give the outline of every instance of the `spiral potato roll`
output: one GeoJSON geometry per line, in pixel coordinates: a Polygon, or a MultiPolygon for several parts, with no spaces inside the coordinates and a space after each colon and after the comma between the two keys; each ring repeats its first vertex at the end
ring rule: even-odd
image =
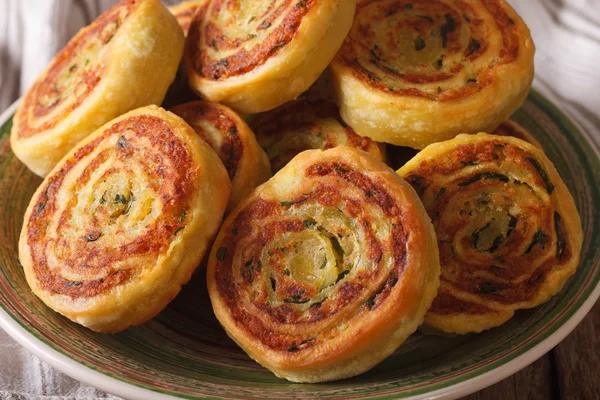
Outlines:
{"type": "Polygon", "coordinates": [[[291,1],[287,0],[257,1],[223,0],[210,2],[196,14],[191,24],[186,44],[185,57],[191,87],[203,98],[223,103],[243,114],[251,114],[269,110],[295,98],[309,87],[325,69],[340,47],[351,26],[356,0],[307,0],[291,1]]]}
{"type": "Polygon", "coordinates": [[[141,106],[161,103],[169,85],[175,76],[183,50],[184,38],[175,18],[156,0],[124,0],[98,17],[93,23],[79,32],[58,54],[26,93],[14,117],[11,135],[11,147],[18,158],[34,173],[43,177],[54,167],[62,157],[82,139],[108,121],[128,111],[141,106]]]}
{"type": "Polygon", "coordinates": [[[439,280],[439,261],[433,228],[415,192],[387,166],[371,155],[349,147],[337,147],[326,151],[311,150],[301,153],[266,183],[260,186],[230,214],[221,229],[210,255],[207,276],[208,289],[215,314],[229,335],[254,359],[277,375],[294,382],[321,382],[350,377],[368,370],[393,352],[420,324],[437,291],[439,280]]]}
{"type": "Polygon", "coordinates": [[[327,149],[339,146],[350,146],[371,153],[380,160],[385,161],[385,145],[376,143],[368,138],[358,136],[340,117],[336,104],[326,100],[318,100],[300,99],[282,106],[264,115],[252,124],[252,128],[256,135],[259,143],[265,150],[270,160],[274,172],[278,171],[300,152],[311,149],[327,149]]]}
{"type": "Polygon", "coordinates": [[[253,133],[247,125],[237,114],[227,107],[210,101],[197,101],[173,107],[172,112],[183,118],[217,153],[224,165],[232,182],[232,193],[228,208],[229,212],[257,186],[269,179],[272,175],[268,157],[258,143],[253,133]]]}
{"type": "Polygon", "coordinates": [[[514,10],[503,0],[425,1],[405,0],[372,0],[359,2],[352,29],[331,65],[335,90],[343,119],[359,134],[378,141],[421,149],[431,143],[449,139],[461,133],[489,132],[520,107],[530,88],[534,70],[533,65],[534,46],[527,26],[514,10]]]}
{"type": "Polygon", "coordinates": [[[200,262],[218,229],[230,195],[230,183],[225,169],[212,149],[180,118],[155,106],[150,106],[132,111],[105,125],[85,139],[66,155],[46,178],[33,196],[25,215],[19,243],[19,258],[32,291],[51,308],[72,320],[95,331],[118,332],[130,326],[143,323],[161,311],[177,294],[200,262]]]}
{"type": "Polygon", "coordinates": [[[425,319],[426,324],[446,332],[460,333],[477,332],[500,325],[512,317],[515,310],[536,307],[560,291],[566,281],[576,271],[582,244],[582,230],[579,216],[571,195],[552,164],[541,150],[520,139],[496,136],[481,133],[477,135],[459,135],[455,139],[428,146],[397,172],[415,187],[432,220],[436,231],[442,268],[439,293],[425,319]]]}

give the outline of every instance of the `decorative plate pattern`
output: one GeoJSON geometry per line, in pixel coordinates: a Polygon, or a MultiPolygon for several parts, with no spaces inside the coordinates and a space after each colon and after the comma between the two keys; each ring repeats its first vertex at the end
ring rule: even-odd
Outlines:
{"type": "Polygon", "coordinates": [[[390,357],[372,370],[355,378],[326,384],[292,384],[276,377],[253,361],[226,336],[213,314],[206,289],[204,271],[198,273],[166,310],[150,322],[115,335],[98,334],[72,323],[49,309],[30,292],[17,257],[17,242],[26,206],[41,180],[16,159],[8,141],[12,119],[0,120],[0,241],[0,325],[21,343],[68,374],[113,393],[131,398],[158,398],[161,394],[191,398],[313,398],[317,396],[328,398],[419,398],[429,396],[454,397],[472,392],[497,381],[522,368],[550,349],[575,327],[600,294],[600,226],[600,157],[591,140],[579,131],[574,124],[553,105],[533,90],[527,101],[513,118],[536,136],[573,195],[581,217],[585,237],[579,268],[560,294],[536,309],[520,311],[506,324],[480,334],[440,337],[415,334],[390,357]]]}

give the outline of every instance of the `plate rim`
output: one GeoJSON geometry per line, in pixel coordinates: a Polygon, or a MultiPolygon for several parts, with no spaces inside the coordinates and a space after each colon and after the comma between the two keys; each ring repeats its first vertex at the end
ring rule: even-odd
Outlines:
{"type": "MultiPolygon", "coordinates": [[[[83,383],[90,385],[100,390],[123,398],[157,400],[178,399],[172,395],[148,389],[116,378],[95,370],[61,353],[37,338],[18,323],[18,322],[0,306],[0,327],[12,338],[27,350],[64,374],[83,383]]],[[[600,284],[598,284],[571,317],[546,338],[530,349],[501,365],[495,368],[452,385],[429,392],[409,397],[406,400],[443,399],[452,399],[468,395],[490,386],[512,375],[531,364],[544,355],[557,345],[576,328],[589,312],[600,297],[600,284]]],[[[558,111],[576,128],[591,146],[591,149],[600,160],[600,151],[590,133],[579,124],[562,105],[562,101],[542,85],[535,84],[531,91],[558,111]]],[[[15,112],[22,99],[21,97],[0,114],[0,126],[4,124],[15,112]]]]}

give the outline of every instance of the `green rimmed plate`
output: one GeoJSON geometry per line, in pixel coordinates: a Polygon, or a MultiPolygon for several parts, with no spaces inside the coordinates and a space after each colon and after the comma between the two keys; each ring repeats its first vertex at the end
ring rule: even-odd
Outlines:
{"type": "Polygon", "coordinates": [[[592,141],[547,100],[533,90],[524,106],[513,117],[537,137],[574,196],[582,220],[585,237],[579,269],[560,294],[547,303],[534,309],[520,312],[505,325],[481,334],[441,338],[415,334],[389,358],[369,372],[355,378],[326,384],[300,385],[281,380],[251,360],[225,335],[213,315],[205,288],[204,273],[197,274],[176,299],[158,317],[143,325],[113,336],[94,333],[71,322],[50,310],[30,292],[17,258],[17,242],[24,212],[33,193],[41,181],[16,159],[10,149],[9,134],[15,104],[0,117],[0,254],[0,326],[28,349],[65,373],[108,392],[128,398],[157,399],[171,395],[189,398],[382,398],[453,398],[470,393],[496,382],[524,367],[548,351],[567,335],[586,314],[600,295],[600,244],[599,211],[593,206],[600,206],[600,156],[592,141]]]}

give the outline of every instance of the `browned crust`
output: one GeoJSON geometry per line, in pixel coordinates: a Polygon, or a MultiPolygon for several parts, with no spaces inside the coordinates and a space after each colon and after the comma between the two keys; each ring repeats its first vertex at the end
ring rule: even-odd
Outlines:
{"type": "Polygon", "coordinates": [[[294,353],[308,349],[335,335],[336,326],[325,332],[303,337],[274,329],[272,324],[291,326],[305,326],[316,323],[329,324],[349,304],[365,296],[368,300],[353,312],[356,316],[346,315],[347,319],[355,318],[377,308],[384,303],[403,273],[407,260],[406,250],[408,237],[404,229],[403,216],[393,198],[383,184],[342,162],[320,162],[309,166],[304,172],[307,178],[316,178],[314,190],[291,199],[283,199],[279,202],[257,198],[246,203],[241,211],[236,215],[229,232],[222,232],[218,243],[228,246],[217,252],[215,275],[216,287],[227,308],[232,320],[263,345],[275,351],[294,353]],[[316,297],[318,289],[287,277],[281,260],[287,249],[283,248],[273,250],[267,265],[257,264],[266,246],[275,238],[289,232],[300,232],[309,228],[299,216],[283,215],[283,211],[304,204],[314,204],[324,207],[337,207],[346,215],[355,220],[365,239],[363,244],[368,258],[374,267],[361,270],[354,279],[346,278],[334,284],[335,294],[318,303],[312,303],[306,311],[302,311],[293,304],[284,303],[276,306],[270,304],[264,285],[250,300],[244,296],[250,291],[250,286],[256,279],[265,279],[262,275],[263,269],[269,272],[276,282],[275,290],[278,296],[293,299],[300,304],[310,302],[316,297]],[[389,243],[393,266],[387,277],[381,276],[385,271],[379,265],[386,244],[379,241],[370,220],[372,216],[366,214],[363,207],[344,194],[344,186],[351,186],[361,193],[361,201],[377,207],[393,224],[389,243]],[[233,249],[240,245],[240,240],[244,240],[244,262],[240,265],[233,260],[233,249]],[[247,301],[263,313],[263,318],[246,312],[247,301]],[[327,176],[341,179],[341,184],[331,185],[317,178],[327,176]],[[384,282],[380,287],[368,287],[365,282],[384,282]],[[254,230],[256,224],[262,225],[259,234],[254,230]],[[249,245],[246,240],[253,235],[254,242],[249,245]],[[240,280],[233,275],[239,269],[240,280]]]}
{"type": "Polygon", "coordinates": [[[244,145],[240,136],[240,129],[238,126],[238,120],[231,110],[229,110],[218,104],[208,101],[195,101],[174,107],[171,111],[178,115],[186,121],[202,139],[206,141],[217,153],[224,165],[231,180],[235,177],[238,165],[244,154],[244,145]],[[200,124],[200,120],[208,122],[221,134],[222,140],[219,147],[204,130],[200,124]]]}
{"type": "Polygon", "coordinates": [[[192,19],[195,14],[200,8],[204,6],[204,2],[196,2],[192,1],[182,3],[175,6],[169,7],[169,9],[174,15],[183,31],[185,36],[187,36],[192,19]]]}
{"type": "Polygon", "coordinates": [[[361,25],[360,36],[353,35],[354,28],[335,58],[351,69],[356,79],[384,92],[400,96],[420,97],[442,102],[463,99],[478,93],[493,82],[495,68],[512,63],[519,57],[520,41],[518,26],[508,13],[502,0],[480,0],[495,21],[497,27],[502,33],[503,47],[496,58],[458,89],[446,89],[442,88],[444,82],[453,78],[464,69],[467,64],[475,62],[489,48],[483,19],[477,18],[472,7],[465,1],[456,1],[455,6],[459,8],[460,13],[440,2],[419,2],[412,0],[365,0],[357,5],[355,23],[361,23],[360,14],[365,7],[375,5],[379,7],[381,19],[402,15],[403,11],[410,8],[411,12],[418,9],[420,16],[408,18],[405,22],[420,31],[427,32],[434,28],[437,32],[442,30],[441,26],[446,25],[456,27],[446,31],[446,55],[456,55],[462,53],[462,61],[438,73],[428,74],[399,71],[390,67],[385,59],[385,51],[379,46],[370,42],[372,36],[367,26],[361,25]],[[437,92],[427,91],[412,87],[394,87],[386,84],[375,74],[363,66],[366,61],[377,67],[380,75],[388,77],[405,85],[435,83],[440,85],[437,92]],[[478,45],[466,49],[458,42],[459,38],[457,33],[465,23],[470,29],[472,38],[478,45]],[[437,18],[443,14],[441,21],[434,21],[435,26],[426,18],[437,18]],[[448,19],[448,15],[453,23],[448,25],[448,19]],[[361,54],[357,54],[356,48],[360,48],[361,54]]]}
{"type": "MultiPolygon", "coordinates": [[[[276,55],[293,40],[302,23],[303,18],[312,10],[317,7],[317,0],[282,0],[276,9],[267,11],[265,15],[257,17],[261,22],[256,28],[256,32],[268,29],[272,31],[258,44],[250,49],[242,48],[247,39],[227,37],[215,22],[217,14],[224,12],[230,6],[234,6],[235,0],[214,0],[207,9],[203,9],[196,14],[189,28],[186,53],[190,59],[192,68],[198,75],[207,79],[222,80],[247,73],[264,64],[267,60],[276,55]],[[208,47],[217,52],[221,50],[236,51],[231,55],[218,59],[212,58],[209,54],[208,47]],[[276,26],[272,26],[279,19],[283,20],[276,26]]],[[[248,33],[248,39],[253,39],[258,33],[248,33]]],[[[276,6],[271,2],[271,8],[276,6]]]]}
{"type": "MultiPolygon", "coordinates": [[[[157,117],[140,115],[117,122],[94,140],[82,147],[63,164],[62,168],[49,177],[34,204],[29,220],[25,221],[27,227],[26,240],[31,250],[31,258],[35,277],[41,288],[73,298],[89,298],[108,292],[134,278],[140,272],[130,269],[115,269],[116,264],[133,256],[150,256],[155,257],[167,249],[176,231],[185,225],[184,213],[193,197],[194,187],[199,178],[199,173],[187,148],[172,131],[169,125],[157,117]],[[76,184],[76,192],[88,183],[97,166],[109,157],[117,157],[125,166],[135,161],[155,165],[169,165],[170,167],[152,169],[157,179],[147,182],[164,204],[160,219],[154,222],[145,235],[136,237],[130,242],[122,245],[117,249],[108,249],[102,246],[102,239],[91,241],[85,238],[61,238],[60,231],[69,227],[72,211],[77,199],[71,196],[70,202],[72,206],[67,206],[61,215],[57,215],[57,194],[64,190],[63,181],[73,168],[79,165],[80,161],[91,154],[104,140],[119,133],[123,133],[113,147],[100,153],[86,166],[76,184]],[[103,278],[85,281],[73,281],[66,279],[57,271],[49,269],[47,257],[50,246],[62,246],[69,249],[70,255],[60,261],[64,267],[88,275],[103,276],[103,278]],[[57,220],[58,241],[49,241],[46,234],[50,221],[57,220]],[[165,149],[161,153],[143,151],[144,141],[148,141],[154,149],[165,149]]],[[[101,209],[85,221],[88,234],[95,237],[111,216],[101,209]]]]}
{"type": "MultiPolygon", "coordinates": [[[[440,289],[441,296],[435,300],[429,312],[440,315],[471,313],[475,315],[486,314],[488,307],[483,304],[499,303],[511,309],[515,303],[534,301],[550,272],[568,264],[577,251],[573,249],[559,211],[554,208],[552,201],[534,206],[530,204],[521,211],[527,215],[514,221],[514,226],[502,241],[500,250],[485,267],[456,256],[453,244],[456,236],[466,223],[457,215],[460,210],[445,210],[451,198],[487,187],[494,187],[510,196],[518,185],[530,185],[512,177],[508,171],[515,169],[525,172],[534,185],[551,195],[555,189],[542,162],[537,160],[535,154],[497,138],[459,146],[435,160],[424,161],[405,177],[424,201],[428,213],[432,219],[437,233],[442,269],[441,281],[478,301],[472,302],[459,298],[453,293],[440,289]],[[436,182],[446,176],[455,176],[459,171],[488,162],[496,163],[500,171],[507,170],[506,174],[492,170],[481,170],[453,180],[440,188],[436,182]],[[441,229],[437,219],[449,213],[456,215],[450,231],[441,229]],[[544,240],[537,241],[523,252],[523,241],[532,242],[530,238],[536,231],[542,231],[544,240]],[[544,264],[537,265],[535,261],[551,253],[544,264]],[[564,248],[559,249],[558,242],[559,235],[564,240],[564,248]],[[538,221],[538,226],[528,222],[529,218],[533,221],[538,221]]],[[[466,248],[472,247],[471,237],[462,237],[460,245],[466,248]]],[[[479,200],[473,198],[473,203],[479,200]]]]}
{"type": "Polygon", "coordinates": [[[15,116],[18,138],[28,138],[45,131],[53,128],[77,109],[92,92],[102,79],[104,68],[103,63],[92,63],[83,66],[72,64],[72,60],[79,54],[85,51],[86,47],[93,41],[97,41],[104,45],[108,44],[118,28],[139,4],[141,0],[124,0],[101,15],[89,26],[80,31],[56,56],[47,70],[34,84],[27,92],[19,109],[15,116]],[[79,79],[73,93],[78,93],[70,97],[62,97],[65,89],[58,86],[58,77],[66,71],[79,74],[79,79]],[[34,121],[47,115],[58,107],[63,107],[62,112],[36,127],[34,121]],[[52,102],[48,104],[43,104],[42,99],[53,98],[52,102]]]}

